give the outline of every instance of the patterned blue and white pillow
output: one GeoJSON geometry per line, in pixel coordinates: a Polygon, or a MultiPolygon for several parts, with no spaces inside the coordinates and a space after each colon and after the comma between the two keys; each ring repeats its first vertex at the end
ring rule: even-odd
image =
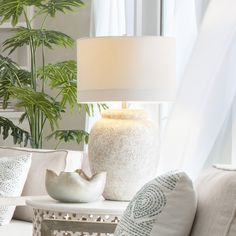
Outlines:
{"type": "Polygon", "coordinates": [[[171,235],[176,236],[187,236],[189,235],[194,218],[197,204],[196,195],[191,181],[187,175],[183,172],[169,172],[169,173],[159,176],[143,186],[134,197],[129,204],[123,216],[116,229],[114,236],[169,236],[171,235]]]}
{"type": "MultiPolygon", "coordinates": [[[[31,154],[27,154],[23,156],[13,157],[0,157],[0,197],[15,197],[20,196],[24,186],[27,177],[31,162],[31,154]]],[[[0,225],[4,225],[10,222],[11,219],[13,215],[15,208],[14,206],[6,206],[0,205],[0,225]]]]}

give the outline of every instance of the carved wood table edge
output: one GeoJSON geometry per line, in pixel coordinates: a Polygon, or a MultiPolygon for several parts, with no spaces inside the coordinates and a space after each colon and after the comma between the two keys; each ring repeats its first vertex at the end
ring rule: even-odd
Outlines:
{"type": "Polygon", "coordinates": [[[40,197],[41,198],[27,200],[26,203],[29,206],[33,208],[33,236],[68,236],[105,235],[112,235],[118,222],[119,222],[120,218],[127,206],[129,202],[114,201],[100,200],[95,202],[87,203],[61,203],[46,196],[40,197]]]}

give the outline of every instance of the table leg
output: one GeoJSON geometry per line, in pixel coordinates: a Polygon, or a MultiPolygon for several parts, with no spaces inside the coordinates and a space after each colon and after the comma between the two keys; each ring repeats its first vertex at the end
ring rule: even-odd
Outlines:
{"type": "Polygon", "coordinates": [[[51,236],[51,233],[52,231],[47,223],[43,220],[41,224],[41,236],[51,236]]]}

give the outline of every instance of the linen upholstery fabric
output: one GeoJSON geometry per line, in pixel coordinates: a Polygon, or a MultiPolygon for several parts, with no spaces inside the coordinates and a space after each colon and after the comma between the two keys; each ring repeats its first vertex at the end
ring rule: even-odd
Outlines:
{"type": "Polygon", "coordinates": [[[116,229],[114,236],[158,236],[156,235],[165,236],[189,236],[196,210],[196,203],[197,203],[195,191],[191,181],[187,175],[183,172],[170,172],[160,176],[149,182],[141,188],[131,201],[128,206],[123,216],[116,229]]]}
{"type": "Polygon", "coordinates": [[[3,236],[32,236],[33,228],[33,227],[32,223],[27,222],[23,221],[12,220],[9,224],[5,225],[0,227],[0,235],[3,236]]]}
{"type": "Polygon", "coordinates": [[[236,169],[231,166],[228,167],[224,165],[222,168],[219,166],[210,168],[203,172],[196,181],[196,188],[198,195],[198,204],[197,211],[191,234],[191,236],[235,236],[236,234],[236,169]]]}
{"type": "MultiPolygon", "coordinates": [[[[7,157],[2,157],[1,155],[0,162],[0,196],[3,197],[13,197],[20,196],[24,186],[27,176],[30,167],[31,161],[30,155],[23,155],[25,156],[7,157]]],[[[0,225],[4,225],[9,223],[13,215],[15,208],[14,206],[0,206],[0,225]]]]}
{"type": "MultiPolygon", "coordinates": [[[[32,162],[26,182],[23,191],[22,196],[28,196],[47,195],[45,187],[45,179],[46,169],[50,169],[57,173],[65,170],[68,171],[73,171],[77,168],[80,168],[82,164],[82,152],[71,151],[63,150],[51,150],[37,149],[5,147],[0,147],[0,156],[7,156],[24,154],[28,153],[32,153],[32,162]]],[[[31,207],[23,206],[18,206],[15,211],[14,218],[15,219],[27,221],[32,221],[33,213],[31,207]]]]}

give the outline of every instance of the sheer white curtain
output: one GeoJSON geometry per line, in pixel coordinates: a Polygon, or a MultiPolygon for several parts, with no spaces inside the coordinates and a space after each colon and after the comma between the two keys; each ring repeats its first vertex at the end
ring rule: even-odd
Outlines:
{"type": "Polygon", "coordinates": [[[92,10],[91,14],[92,18],[91,27],[91,32],[92,36],[118,36],[126,34],[125,10],[125,0],[118,0],[120,1],[114,0],[113,1],[107,0],[93,0],[92,3],[92,10]]]}
{"type": "MultiPolygon", "coordinates": [[[[125,0],[92,0],[91,8],[90,37],[109,36],[121,36],[127,34],[126,13],[126,4],[125,0]]],[[[95,106],[94,112],[94,116],[86,118],[86,131],[90,131],[93,124],[101,117],[100,113],[95,106]]],[[[122,106],[117,103],[109,104],[107,105],[111,108],[117,108],[122,106]]]]}
{"type": "Polygon", "coordinates": [[[207,161],[217,139],[228,116],[236,91],[236,68],[235,64],[236,58],[236,0],[210,0],[208,4],[204,1],[182,0],[184,1],[175,1],[172,24],[176,22],[176,32],[172,31],[176,34],[179,53],[178,75],[180,79],[178,93],[165,130],[162,142],[162,149],[159,167],[160,172],[178,168],[183,169],[189,173],[193,178],[197,176],[207,161]],[[183,25],[186,25],[186,21],[193,23],[193,29],[187,27],[186,29],[191,31],[191,35],[181,34],[183,25]],[[187,1],[191,16],[187,10],[183,10],[187,5],[187,1]],[[199,6],[206,8],[199,12],[199,6]]]}

